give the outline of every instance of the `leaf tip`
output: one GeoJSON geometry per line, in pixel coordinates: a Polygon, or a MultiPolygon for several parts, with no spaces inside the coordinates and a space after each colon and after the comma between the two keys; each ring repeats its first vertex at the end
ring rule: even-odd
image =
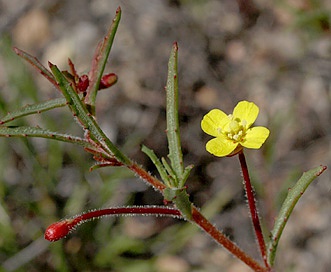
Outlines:
{"type": "Polygon", "coordinates": [[[12,49],[18,56],[20,54],[21,50],[16,47],[13,47],[12,49]]]}
{"type": "Polygon", "coordinates": [[[316,175],[316,176],[320,176],[326,169],[327,171],[327,166],[323,165],[325,166],[321,165],[321,169],[320,170],[316,175]]]}
{"type": "Polygon", "coordinates": [[[48,65],[50,68],[51,70],[52,68],[52,67],[56,66],[55,65],[49,61],[48,60],[48,65]]]}
{"type": "Polygon", "coordinates": [[[176,51],[178,51],[178,43],[176,40],[173,44],[173,49],[176,51]]]}

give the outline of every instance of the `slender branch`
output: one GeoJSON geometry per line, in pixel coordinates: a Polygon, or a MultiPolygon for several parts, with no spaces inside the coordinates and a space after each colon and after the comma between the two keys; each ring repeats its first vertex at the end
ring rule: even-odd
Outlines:
{"type": "Polygon", "coordinates": [[[192,207],[192,220],[202,229],[211,236],[211,237],[225,248],[231,253],[250,267],[255,271],[262,272],[266,272],[270,270],[261,266],[258,262],[248,255],[243,251],[233,242],[229,239],[222,233],[202,215],[197,209],[198,208],[192,207]]]}
{"type": "MultiPolygon", "coordinates": [[[[249,256],[236,245],[221,232],[211,223],[192,205],[192,211],[191,222],[193,222],[211,236],[214,240],[220,244],[231,253],[239,259],[245,263],[255,271],[268,271],[268,269],[262,267],[259,263],[249,256]]],[[[151,185],[156,189],[162,192],[166,189],[166,186],[156,178],[154,177],[145,170],[136,164],[133,164],[127,167],[138,175],[138,176],[151,185]]]]}
{"type": "Polygon", "coordinates": [[[150,184],[153,188],[161,192],[161,194],[166,187],[166,185],[150,174],[144,169],[135,163],[131,162],[133,163],[131,165],[127,165],[128,168],[136,174],[142,179],[146,182],[150,184]]]}
{"type": "Polygon", "coordinates": [[[61,239],[65,237],[69,234],[78,226],[88,221],[92,220],[106,216],[112,216],[135,215],[148,215],[165,216],[169,216],[181,218],[181,214],[179,210],[163,206],[133,206],[129,207],[116,207],[105,209],[90,211],[74,217],[70,219],[65,219],[52,224],[46,230],[44,236],[47,241],[53,242],[61,239]]]}
{"type": "Polygon", "coordinates": [[[248,202],[251,218],[253,225],[256,237],[258,242],[262,257],[266,266],[266,267],[271,268],[270,267],[267,260],[266,247],[263,235],[259,217],[254,194],[254,190],[251,184],[247,165],[244,153],[242,150],[239,154],[239,159],[242,170],[242,172],[244,180],[244,184],[248,202]]]}

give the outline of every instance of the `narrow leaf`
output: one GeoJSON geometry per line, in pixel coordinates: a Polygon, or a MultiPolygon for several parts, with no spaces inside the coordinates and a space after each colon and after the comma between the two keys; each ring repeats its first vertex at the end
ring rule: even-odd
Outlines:
{"type": "Polygon", "coordinates": [[[24,59],[31,64],[47,79],[57,88],[58,88],[54,77],[50,71],[40,63],[40,61],[35,57],[34,57],[27,53],[22,50],[19,49],[15,47],[13,49],[16,54],[24,59]]]}
{"type": "Polygon", "coordinates": [[[94,146],[86,140],[79,137],[74,136],[66,134],[63,134],[40,128],[41,127],[29,127],[25,126],[13,127],[0,126],[0,137],[36,137],[52,139],[65,142],[70,143],[81,145],[88,148],[94,148],[94,146]]]}
{"type": "Polygon", "coordinates": [[[193,169],[194,165],[189,165],[186,167],[185,168],[181,182],[179,185],[181,187],[183,187],[186,181],[189,176],[192,169],[193,169]]]}
{"type": "Polygon", "coordinates": [[[170,177],[171,186],[169,187],[173,187],[178,188],[178,179],[176,175],[176,174],[172,168],[168,163],[165,158],[162,157],[161,160],[162,163],[167,172],[170,177]]]}
{"type": "Polygon", "coordinates": [[[322,174],[326,170],[326,166],[320,166],[315,168],[304,173],[301,177],[297,182],[294,187],[290,189],[286,198],[282,205],[281,209],[277,218],[273,229],[271,233],[271,236],[267,251],[268,255],[268,263],[273,266],[277,248],[278,244],[284,228],[296,204],[307,188],[315,178],[322,174]]]}
{"type": "Polygon", "coordinates": [[[85,99],[85,103],[91,107],[91,112],[94,116],[95,108],[95,104],[97,92],[98,92],[100,83],[109,55],[114,39],[119,23],[121,16],[121,11],[120,6],[116,12],[113,22],[107,34],[102,41],[98,44],[92,63],[90,74],[89,73],[90,82],[85,99]]]}
{"type": "Polygon", "coordinates": [[[59,85],[59,87],[66,99],[69,107],[73,114],[81,123],[91,139],[102,146],[110,155],[114,155],[119,161],[126,165],[131,165],[131,161],[121,152],[115,146],[105,134],[99,126],[92,115],[88,111],[85,104],[83,103],[78,95],[72,87],[70,83],[60,70],[54,65],[50,63],[50,67],[59,85]]]}
{"type": "Polygon", "coordinates": [[[21,117],[33,114],[35,114],[47,111],[56,108],[65,106],[67,102],[64,98],[56,98],[58,99],[53,99],[48,101],[25,106],[18,110],[9,113],[4,117],[0,120],[0,125],[12,121],[21,117]]]}
{"type": "Polygon", "coordinates": [[[155,154],[154,151],[143,145],[141,149],[151,160],[156,167],[160,175],[162,180],[166,185],[170,187],[171,186],[168,174],[167,173],[167,172],[162,164],[155,154]]]}
{"type": "Polygon", "coordinates": [[[166,107],[167,115],[166,113],[167,121],[167,133],[169,149],[169,158],[171,162],[171,165],[177,176],[178,180],[181,180],[183,175],[183,164],[181,147],[180,138],[179,128],[178,113],[178,81],[177,60],[177,56],[178,48],[177,43],[174,43],[172,49],[168,64],[168,73],[166,91],[166,107]]]}

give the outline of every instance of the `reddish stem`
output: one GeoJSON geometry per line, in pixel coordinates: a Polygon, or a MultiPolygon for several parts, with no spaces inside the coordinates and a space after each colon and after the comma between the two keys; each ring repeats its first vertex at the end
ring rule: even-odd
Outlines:
{"type": "MultiPolygon", "coordinates": [[[[253,258],[249,256],[236,245],[221,232],[212,224],[194,207],[192,209],[192,220],[202,229],[208,233],[211,237],[225,248],[231,253],[249,266],[255,271],[269,271],[264,268],[257,262],[253,258]]],[[[138,176],[151,185],[156,189],[162,192],[166,187],[163,183],[151,175],[145,170],[136,164],[131,165],[127,167],[138,175],[138,176]]]]}
{"type": "Polygon", "coordinates": [[[66,236],[79,225],[90,220],[99,218],[104,216],[117,215],[148,215],[167,216],[180,217],[181,219],[181,214],[179,210],[172,208],[157,206],[142,206],[140,207],[119,207],[97,210],[88,212],[75,217],[70,219],[65,219],[61,221],[55,223],[49,226],[46,230],[44,236],[46,240],[53,242],[63,238],[66,236]]]}
{"type": "Polygon", "coordinates": [[[245,263],[255,271],[264,272],[270,271],[269,270],[269,269],[262,267],[258,262],[248,255],[243,251],[234,243],[230,240],[212,224],[194,207],[192,209],[192,220],[201,228],[207,233],[216,241],[220,244],[235,256],[239,259],[245,263]]]}
{"type": "Polygon", "coordinates": [[[141,167],[138,165],[134,163],[128,166],[127,166],[130,170],[137,174],[139,177],[161,192],[166,188],[166,185],[154,177],[141,167]]]}
{"type": "Polygon", "coordinates": [[[253,225],[256,237],[258,242],[262,257],[267,268],[271,268],[270,267],[267,261],[266,248],[266,247],[262,231],[259,217],[258,212],[256,205],[256,200],[254,194],[254,190],[251,184],[247,165],[244,153],[242,150],[239,154],[239,159],[242,170],[242,172],[244,180],[244,184],[248,202],[251,218],[253,225]]]}

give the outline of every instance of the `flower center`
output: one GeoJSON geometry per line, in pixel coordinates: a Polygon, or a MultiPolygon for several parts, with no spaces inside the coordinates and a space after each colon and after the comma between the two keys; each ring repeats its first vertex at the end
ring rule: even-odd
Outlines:
{"type": "Polygon", "coordinates": [[[229,130],[225,131],[224,132],[227,137],[231,140],[235,141],[236,142],[241,142],[245,136],[246,134],[246,127],[247,121],[245,120],[241,120],[238,118],[234,118],[230,113],[229,117],[230,121],[229,126],[228,125],[229,130]]]}

